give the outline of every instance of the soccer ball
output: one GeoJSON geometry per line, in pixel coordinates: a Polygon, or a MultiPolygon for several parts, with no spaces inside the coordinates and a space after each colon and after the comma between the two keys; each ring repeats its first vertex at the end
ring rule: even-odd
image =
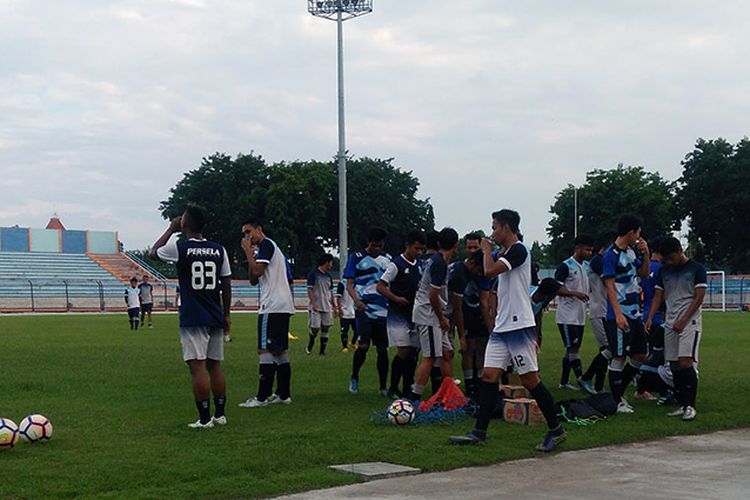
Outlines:
{"type": "Polygon", "coordinates": [[[0,451],[12,448],[15,446],[19,438],[19,431],[17,426],[12,420],[4,418],[0,418],[0,451]]]}
{"type": "Polygon", "coordinates": [[[24,440],[31,443],[39,441],[46,441],[51,438],[53,431],[53,427],[49,419],[40,414],[34,414],[26,417],[21,421],[18,432],[24,440]]]}
{"type": "Polygon", "coordinates": [[[410,401],[401,399],[393,402],[388,409],[387,416],[391,423],[398,425],[407,425],[413,421],[416,412],[414,407],[410,401]]]}

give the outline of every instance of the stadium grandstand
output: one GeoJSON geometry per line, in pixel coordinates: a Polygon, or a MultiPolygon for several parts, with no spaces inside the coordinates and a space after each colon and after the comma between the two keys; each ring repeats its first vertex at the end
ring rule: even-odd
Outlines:
{"type": "MultiPolygon", "coordinates": [[[[177,282],[168,279],[129,251],[124,251],[117,232],[66,229],[58,217],[53,216],[45,228],[0,227],[0,313],[41,312],[109,312],[126,310],[123,295],[128,282],[134,276],[140,280],[143,275],[148,275],[154,287],[154,310],[176,310],[177,282]]],[[[259,289],[246,282],[233,282],[233,309],[257,309],[259,289]]],[[[297,308],[307,307],[307,296],[304,281],[292,284],[297,308]]]]}

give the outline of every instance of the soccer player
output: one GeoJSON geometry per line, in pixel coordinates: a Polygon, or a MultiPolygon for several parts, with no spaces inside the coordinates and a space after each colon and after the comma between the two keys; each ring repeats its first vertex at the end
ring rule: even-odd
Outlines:
{"type": "MultiPolygon", "coordinates": [[[[650,242],[650,249],[651,259],[649,276],[641,281],[640,285],[642,290],[643,302],[642,318],[647,319],[650,313],[656,288],[656,277],[661,267],[662,258],[659,248],[663,239],[659,238],[650,242]]],[[[652,324],[650,331],[647,330],[649,351],[647,360],[653,366],[661,366],[664,361],[664,330],[662,326],[663,320],[664,305],[662,301],[662,307],[657,311],[653,317],[652,324]]],[[[643,377],[639,377],[634,399],[653,400],[657,400],[645,387],[642,383],[643,377]]]]}
{"type": "Polygon", "coordinates": [[[340,328],[342,348],[341,352],[348,352],[350,348],[357,349],[357,341],[355,315],[355,309],[353,300],[351,296],[347,291],[346,279],[341,279],[337,285],[335,295],[337,312],[340,320],[340,328]],[[352,331],[352,338],[350,344],[348,336],[350,328],[352,331]]]}
{"type": "Polygon", "coordinates": [[[538,346],[541,350],[542,338],[543,314],[545,310],[556,296],[558,291],[562,286],[553,278],[548,277],[541,280],[539,284],[530,286],[529,296],[535,320],[536,342],[538,346]]]}
{"type": "Polygon", "coordinates": [[[556,319],[565,349],[562,361],[562,370],[559,388],[575,391],[580,390],[568,382],[571,369],[579,384],[586,392],[595,393],[591,383],[583,378],[582,366],[579,351],[583,338],[584,326],[586,319],[586,305],[589,300],[588,262],[593,252],[593,241],[589,236],[580,235],[575,238],[573,255],[560,264],[555,273],[555,278],[561,286],[558,292],[559,300],[556,313],[556,319]]]}
{"type": "Polygon", "coordinates": [[[308,275],[307,282],[307,291],[309,303],[308,308],[308,325],[310,329],[310,338],[305,351],[309,356],[313,349],[317,335],[321,332],[319,355],[324,357],[328,339],[329,328],[333,325],[334,302],[333,297],[333,280],[329,273],[333,265],[333,257],[329,252],[320,257],[317,268],[308,275]]]}
{"type": "Polygon", "coordinates": [[[128,310],[128,314],[131,330],[137,330],[139,323],[139,315],[140,307],[139,290],[137,286],[138,282],[137,277],[132,277],[130,281],[130,287],[126,288],[125,293],[125,302],[128,310]]]}
{"type": "Polygon", "coordinates": [[[647,341],[640,310],[640,289],[638,278],[647,278],[650,271],[650,258],[648,244],[641,236],[642,221],[637,217],[632,215],[623,215],[618,222],[618,235],[615,242],[604,252],[602,278],[607,289],[608,305],[607,317],[605,327],[612,356],[609,367],[609,378],[611,394],[618,404],[617,413],[634,413],[633,409],[624,397],[625,390],[639,370],[642,363],[646,358],[647,341]],[[631,358],[626,364],[626,356],[631,358]]]}
{"type": "Polygon", "coordinates": [[[693,420],[697,414],[695,409],[698,379],[694,364],[698,362],[698,352],[702,327],[702,314],[701,310],[707,285],[707,274],[704,266],[686,256],[679,241],[673,237],[667,237],[661,242],[660,251],[663,258],[663,265],[656,277],[657,284],[652,306],[645,328],[650,329],[653,324],[653,319],[663,300],[666,304],[665,331],[665,357],[671,366],[674,380],[675,394],[681,407],[668,416],[681,416],[683,421],[693,420]]]}
{"type": "Polygon", "coordinates": [[[144,321],[147,317],[149,329],[153,328],[152,323],[153,297],[153,287],[149,282],[149,275],[143,275],[142,279],[142,283],[138,285],[139,291],[139,298],[141,306],[140,317],[140,326],[144,327],[144,321]]]}
{"type": "MultiPolygon", "coordinates": [[[[442,377],[452,377],[452,364],[448,362],[439,362],[445,357],[452,355],[453,347],[450,337],[450,322],[446,314],[449,299],[448,284],[448,265],[457,251],[459,238],[457,232],[451,228],[445,228],[439,232],[439,251],[426,259],[421,279],[416,295],[412,318],[417,330],[422,354],[422,360],[417,370],[409,399],[416,401],[421,399],[426,384],[429,379],[434,365],[439,363],[442,377]]],[[[433,386],[433,393],[438,389],[433,386]]]]}
{"type": "Polygon", "coordinates": [[[607,313],[607,289],[601,277],[603,270],[603,255],[616,236],[612,234],[606,234],[600,238],[596,245],[596,252],[589,262],[588,276],[589,286],[589,315],[595,339],[599,347],[599,352],[592,361],[582,378],[589,383],[594,382],[594,390],[598,393],[603,391],[604,383],[610,360],[612,356],[609,349],[605,325],[607,313]]]}
{"type": "Polygon", "coordinates": [[[363,250],[351,253],[344,272],[348,291],[354,302],[356,310],[355,317],[359,345],[353,356],[352,373],[349,386],[349,392],[356,395],[359,391],[359,372],[365,361],[371,343],[375,346],[377,353],[377,367],[381,395],[387,396],[388,356],[387,352],[388,344],[386,320],[388,303],[386,298],[376,291],[377,285],[391,260],[384,251],[386,232],[380,228],[370,228],[367,245],[363,250]]]}
{"type": "Polygon", "coordinates": [[[243,237],[241,245],[248,261],[248,272],[251,284],[260,286],[258,325],[259,385],[257,394],[238,406],[246,408],[258,408],[273,404],[291,404],[291,368],[288,354],[289,328],[290,318],[294,313],[294,302],[288,278],[286,257],[276,243],[265,235],[261,222],[254,218],[250,218],[242,224],[243,237]],[[276,393],[272,398],[274,377],[277,381],[276,393]]]}
{"type": "Polygon", "coordinates": [[[389,346],[398,349],[391,365],[391,380],[388,396],[396,400],[409,391],[414,380],[418,354],[419,340],[412,318],[414,303],[421,276],[419,260],[424,250],[426,239],[423,231],[413,230],[407,236],[404,251],[389,264],[377,285],[377,291],[388,299],[387,330],[389,346]],[[403,378],[403,392],[398,386],[403,378]]]}
{"type": "Polygon", "coordinates": [[[461,289],[459,293],[453,293],[453,297],[460,296],[461,300],[459,304],[464,331],[459,331],[459,337],[464,339],[462,347],[462,367],[467,395],[474,397],[476,385],[482,372],[485,350],[489,335],[489,329],[487,325],[491,323],[489,302],[490,296],[491,280],[484,276],[483,264],[484,260],[482,251],[478,249],[481,238],[480,234],[472,233],[465,238],[465,247],[467,251],[467,259],[451,264],[449,272],[451,276],[449,283],[450,288],[456,289],[455,281],[459,281],[461,289]]]}
{"type": "Polygon", "coordinates": [[[493,331],[488,342],[483,373],[478,390],[479,406],[475,428],[464,436],[455,436],[449,441],[453,444],[477,444],[485,441],[489,422],[497,410],[499,395],[499,381],[506,367],[512,364],[518,373],[524,386],[536,401],[546,420],[549,429],[543,441],[536,447],[537,451],[551,452],[565,439],[566,434],[557,417],[553,397],[540,378],[537,360],[537,345],[535,341],[535,319],[529,295],[531,279],[531,257],[529,249],[518,239],[520,216],[516,211],[505,209],[492,213],[492,240],[504,249],[495,262],[492,256],[493,245],[487,240],[482,241],[485,277],[498,276],[497,289],[497,314],[493,331]]]}
{"type": "Polygon", "coordinates": [[[231,282],[231,270],[227,254],[222,245],[205,239],[202,234],[207,221],[206,211],[197,205],[189,204],[183,215],[172,220],[169,227],[153,246],[152,253],[162,261],[176,263],[181,296],[181,303],[179,309],[181,343],[184,360],[190,368],[194,398],[200,419],[188,426],[192,428],[209,428],[227,423],[225,412],[226,398],[226,384],[220,361],[224,360],[223,347],[223,334],[230,330],[231,282]],[[170,237],[180,231],[187,238],[179,241],[170,237]],[[212,418],[210,411],[210,398],[212,392],[215,410],[212,418]]]}

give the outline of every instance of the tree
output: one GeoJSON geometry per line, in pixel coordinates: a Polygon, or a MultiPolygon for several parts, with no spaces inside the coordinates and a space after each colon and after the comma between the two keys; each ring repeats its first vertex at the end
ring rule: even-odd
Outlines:
{"type": "Polygon", "coordinates": [[[750,141],[745,137],[735,146],[723,139],[719,138],[714,140],[698,139],[693,151],[687,154],[683,163],[683,173],[678,182],[677,199],[680,215],[688,220],[690,249],[700,254],[695,257],[704,259],[709,266],[726,269],[731,272],[750,272],[750,233],[746,230],[750,222],[750,149],[750,141]]]}
{"type": "MultiPolygon", "coordinates": [[[[348,161],[347,168],[348,204],[350,247],[356,248],[365,244],[369,228],[373,226],[380,227],[387,231],[386,250],[394,256],[402,251],[405,237],[408,232],[415,229],[426,231],[434,229],[434,212],[429,199],[421,200],[416,196],[420,181],[410,171],[403,171],[393,166],[393,159],[386,160],[365,158],[348,161]]],[[[337,204],[339,196],[335,196],[337,204]]],[[[338,245],[338,237],[334,240],[338,245]]]]}
{"type": "MultiPolygon", "coordinates": [[[[578,189],[578,233],[591,235],[597,237],[607,232],[615,231],[621,214],[631,213],[640,217],[643,221],[643,234],[646,239],[667,235],[673,230],[678,229],[677,210],[674,201],[674,185],[662,178],[660,174],[646,171],[641,167],[624,167],[621,163],[617,168],[609,170],[593,170],[587,174],[586,183],[578,189]]],[[[550,237],[549,256],[553,262],[558,262],[569,256],[573,250],[574,232],[574,185],[568,185],[558,193],[550,210],[552,216],[547,231],[550,237]]]]}
{"type": "MultiPolygon", "coordinates": [[[[240,227],[245,218],[252,215],[263,221],[266,231],[292,261],[295,276],[303,276],[313,268],[320,254],[338,246],[338,189],[335,162],[301,161],[268,165],[263,158],[252,153],[234,158],[218,153],[203,159],[200,167],[186,173],[171,191],[171,196],[159,206],[165,219],[179,215],[190,201],[203,205],[210,212],[210,222],[205,233],[207,237],[223,244],[232,258],[237,278],[246,276],[243,253],[240,247],[240,227]]],[[[350,236],[353,248],[360,246],[366,238],[368,228],[376,224],[388,231],[387,251],[400,252],[406,232],[414,228],[426,230],[434,227],[434,214],[429,200],[420,200],[416,195],[419,183],[412,173],[395,168],[390,160],[363,158],[348,162],[348,201],[350,236]]]]}

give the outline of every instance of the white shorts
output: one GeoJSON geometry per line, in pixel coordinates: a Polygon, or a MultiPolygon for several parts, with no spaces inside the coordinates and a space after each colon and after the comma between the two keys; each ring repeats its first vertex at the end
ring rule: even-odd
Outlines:
{"type": "Polygon", "coordinates": [[[407,347],[420,348],[419,338],[414,323],[408,319],[400,315],[389,312],[387,319],[387,330],[389,347],[407,347]]]}
{"type": "Polygon", "coordinates": [[[608,342],[605,327],[605,318],[591,318],[592,329],[596,340],[597,344],[600,348],[608,345],[608,342]]]}
{"type": "Polygon", "coordinates": [[[198,326],[196,327],[180,327],[180,337],[184,361],[212,359],[210,360],[221,361],[224,359],[224,332],[223,328],[202,327],[198,326]]]}
{"type": "Polygon", "coordinates": [[[504,370],[512,364],[519,375],[539,371],[537,357],[537,351],[536,336],[534,327],[507,332],[491,334],[486,348],[484,364],[484,368],[496,368],[504,370]]]}
{"type": "Polygon", "coordinates": [[[665,361],[676,361],[681,357],[689,357],[693,358],[694,362],[698,362],[699,345],[701,336],[701,329],[702,323],[700,319],[696,319],[691,321],[684,329],[681,333],[674,332],[671,328],[665,325],[664,349],[665,361]]]}
{"type": "Polygon", "coordinates": [[[448,332],[444,332],[440,327],[436,327],[425,325],[415,325],[418,333],[420,347],[422,351],[422,356],[428,358],[441,358],[444,352],[452,352],[454,349],[448,332]]]}
{"type": "Polygon", "coordinates": [[[308,327],[313,329],[330,328],[333,324],[333,316],[332,312],[320,312],[308,311],[308,327]]]}

